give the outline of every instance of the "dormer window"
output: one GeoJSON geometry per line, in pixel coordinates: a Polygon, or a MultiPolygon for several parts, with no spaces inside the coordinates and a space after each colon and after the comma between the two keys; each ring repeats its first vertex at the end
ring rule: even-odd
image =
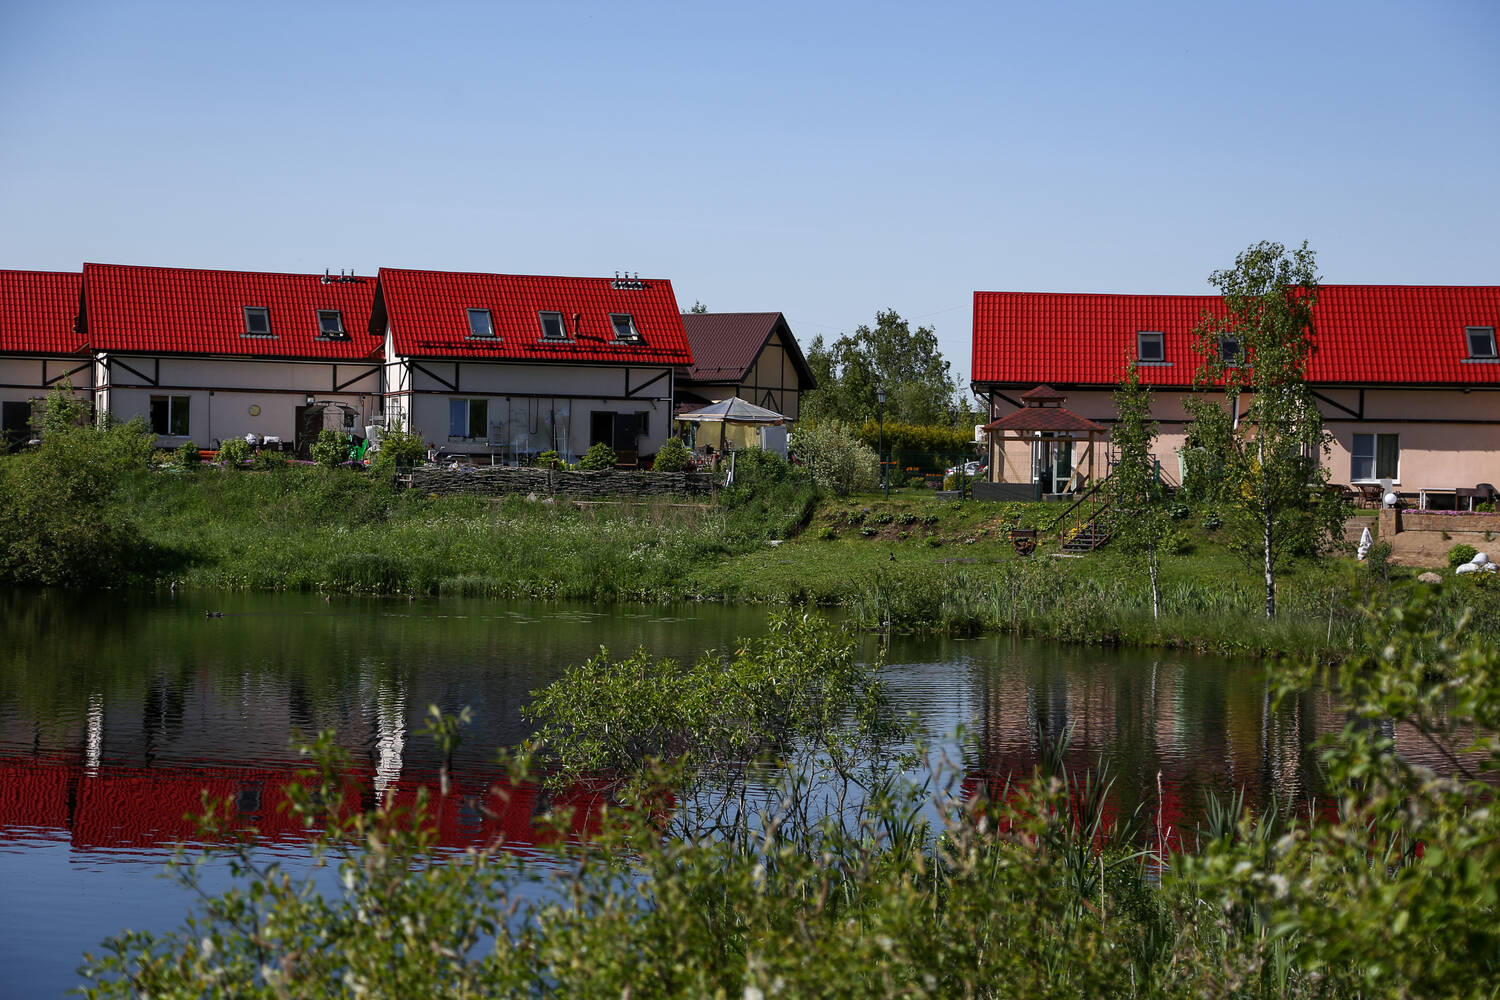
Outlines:
{"type": "Polygon", "coordinates": [[[1165,358],[1164,352],[1163,333],[1152,331],[1138,331],[1137,336],[1137,356],[1139,361],[1147,363],[1157,363],[1164,362],[1165,358]]]}
{"type": "Polygon", "coordinates": [[[469,338],[474,339],[495,339],[495,335],[491,313],[488,309],[467,309],[469,332],[469,338]]]}
{"type": "Polygon", "coordinates": [[[265,307],[247,307],[243,308],[245,327],[244,336],[251,337],[273,337],[269,317],[269,310],[265,307]]]}
{"type": "Polygon", "coordinates": [[[1241,361],[1241,347],[1238,336],[1220,336],[1219,343],[1219,354],[1221,362],[1226,365],[1239,365],[1241,361]]]}
{"type": "Polygon", "coordinates": [[[541,311],[539,315],[542,339],[560,341],[567,340],[567,333],[562,313],[558,312],[541,311]]]}
{"type": "Polygon", "coordinates": [[[1495,359],[1500,356],[1497,352],[1497,346],[1494,327],[1466,327],[1466,332],[1470,359],[1495,359]]]}
{"type": "Polygon", "coordinates": [[[342,315],[340,310],[317,310],[319,336],[328,339],[347,339],[347,335],[342,322],[342,315]]]}
{"type": "Polygon", "coordinates": [[[611,322],[617,342],[637,344],[643,341],[635,326],[633,318],[630,314],[611,314],[611,322]]]}

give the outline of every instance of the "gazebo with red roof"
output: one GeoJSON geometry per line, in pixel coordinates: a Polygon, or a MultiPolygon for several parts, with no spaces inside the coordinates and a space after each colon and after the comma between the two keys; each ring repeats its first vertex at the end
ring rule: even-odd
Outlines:
{"type": "Polygon", "coordinates": [[[1034,499],[1074,493],[1095,482],[1097,442],[1108,438],[1108,429],[1063,407],[1066,397],[1047,385],[1038,385],[1020,396],[1024,408],[992,421],[984,427],[990,443],[990,454],[999,456],[1008,471],[1016,466],[1020,454],[1029,454],[1034,499]],[[1081,440],[1084,445],[1081,456],[1077,445],[1081,440]]]}

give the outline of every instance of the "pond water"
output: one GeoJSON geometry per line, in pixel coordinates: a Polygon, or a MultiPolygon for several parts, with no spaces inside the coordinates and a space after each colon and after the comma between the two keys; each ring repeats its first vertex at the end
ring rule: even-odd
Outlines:
{"type": "MultiPolygon", "coordinates": [[[[304,853],[302,836],[276,807],[300,762],[290,745],[294,736],[331,728],[353,756],[354,780],[369,804],[390,787],[402,796],[435,779],[439,759],[430,741],[418,735],[428,704],[475,713],[454,767],[458,795],[440,819],[440,840],[456,848],[500,834],[525,841],[536,796],[521,794],[497,817],[476,806],[494,776],[493,749],[518,743],[532,730],[519,711],[531,692],[605,645],[621,653],[642,645],[657,655],[687,659],[765,629],[766,610],[698,605],[662,608],[458,600],[367,600],[309,595],[215,594],[71,597],[0,592],[6,638],[0,651],[0,952],[5,991],[18,996],[57,996],[74,984],[81,953],[126,928],[166,930],[180,923],[191,901],[158,873],[176,842],[190,838],[202,789],[229,798],[267,850],[294,862],[304,853]]],[[[1344,724],[1334,704],[1318,695],[1273,712],[1259,665],[1184,654],[1076,648],[996,636],[969,640],[895,637],[887,645],[887,675],[897,709],[914,712],[973,790],[1031,770],[1040,757],[1038,731],[1072,730],[1071,764],[1110,761],[1121,809],[1160,804],[1167,822],[1186,829],[1195,821],[1205,789],[1244,787],[1251,802],[1313,794],[1306,746],[1315,735],[1344,724]],[[962,725],[971,735],[962,745],[946,736],[962,725]]],[[[867,655],[878,655],[880,636],[864,636],[867,655]]]]}

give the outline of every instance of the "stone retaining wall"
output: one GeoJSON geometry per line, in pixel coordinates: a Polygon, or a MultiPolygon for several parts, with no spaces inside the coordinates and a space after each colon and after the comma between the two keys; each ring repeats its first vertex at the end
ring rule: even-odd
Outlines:
{"type": "Polygon", "coordinates": [[[486,496],[526,495],[533,494],[569,499],[630,498],[663,497],[712,494],[716,487],[714,474],[707,471],[672,472],[612,470],[590,471],[569,471],[532,467],[478,467],[470,469],[422,468],[413,469],[409,487],[430,494],[452,494],[463,493],[486,496]]]}

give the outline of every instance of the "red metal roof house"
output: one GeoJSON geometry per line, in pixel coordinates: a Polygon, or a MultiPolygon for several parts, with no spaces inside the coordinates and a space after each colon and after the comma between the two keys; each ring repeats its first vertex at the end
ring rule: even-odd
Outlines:
{"type": "Polygon", "coordinates": [[[126,420],[139,414],[149,420],[162,446],[175,446],[191,440],[206,448],[232,437],[272,437],[303,451],[326,425],[358,433],[381,412],[381,340],[367,332],[376,280],[367,277],[85,264],[78,328],[94,360],[93,378],[99,410],[126,420]]]}
{"type": "Polygon", "coordinates": [[[528,462],[548,449],[571,461],[597,442],[607,443],[624,458],[653,454],[670,435],[675,370],[693,360],[670,281],[662,279],[529,276],[381,268],[369,331],[384,337],[387,417],[420,432],[438,452],[487,458],[494,463],[528,462]]]}
{"type": "Polygon", "coordinates": [[[0,436],[0,451],[13,447],[31,438],[33,409],[52,389],[67,379],[79,398],[91,398],[91,375],[83,339],[74,328],[78,311],[81,277],[78,272],[59,272],[4,270],[0,272],[0,436]]]}
{"type": "MultiPolygon", "coordinates": [[[[1322,285],[1314,314],[1315,348],[1307,373],[1335,442],[1329,468],[1334,483],[1372,483],[1389,478],[1397,489],[1439,502],[1451,499],[1453,489],[1500,481],[1500,356],[1496,349],[1496,329],[1500,327],[1500,286],[1416,286],[1322,285]]],[[[1223,310],[1218,296],[975,292],[972,369],[974,390],[988,397],[992,421],[1021,409],[1020,394],[1043,382],[1066,394],[1068,406],[1084,418],[1107,424],[1115,419],[1110,396],[1132,359],[1138,363],[1141,380],[1155,389],[1154,416],[1162,425],[1157,454],[1166,469],[1176,472],[1187,416],[1181,404],[1201,360],[1191,350],[1191,331],[1204,314],[1223,310]]],[[[991,445],[991,481],[1031,484],[1038,473],[1023,450],[991,445]]]]}

